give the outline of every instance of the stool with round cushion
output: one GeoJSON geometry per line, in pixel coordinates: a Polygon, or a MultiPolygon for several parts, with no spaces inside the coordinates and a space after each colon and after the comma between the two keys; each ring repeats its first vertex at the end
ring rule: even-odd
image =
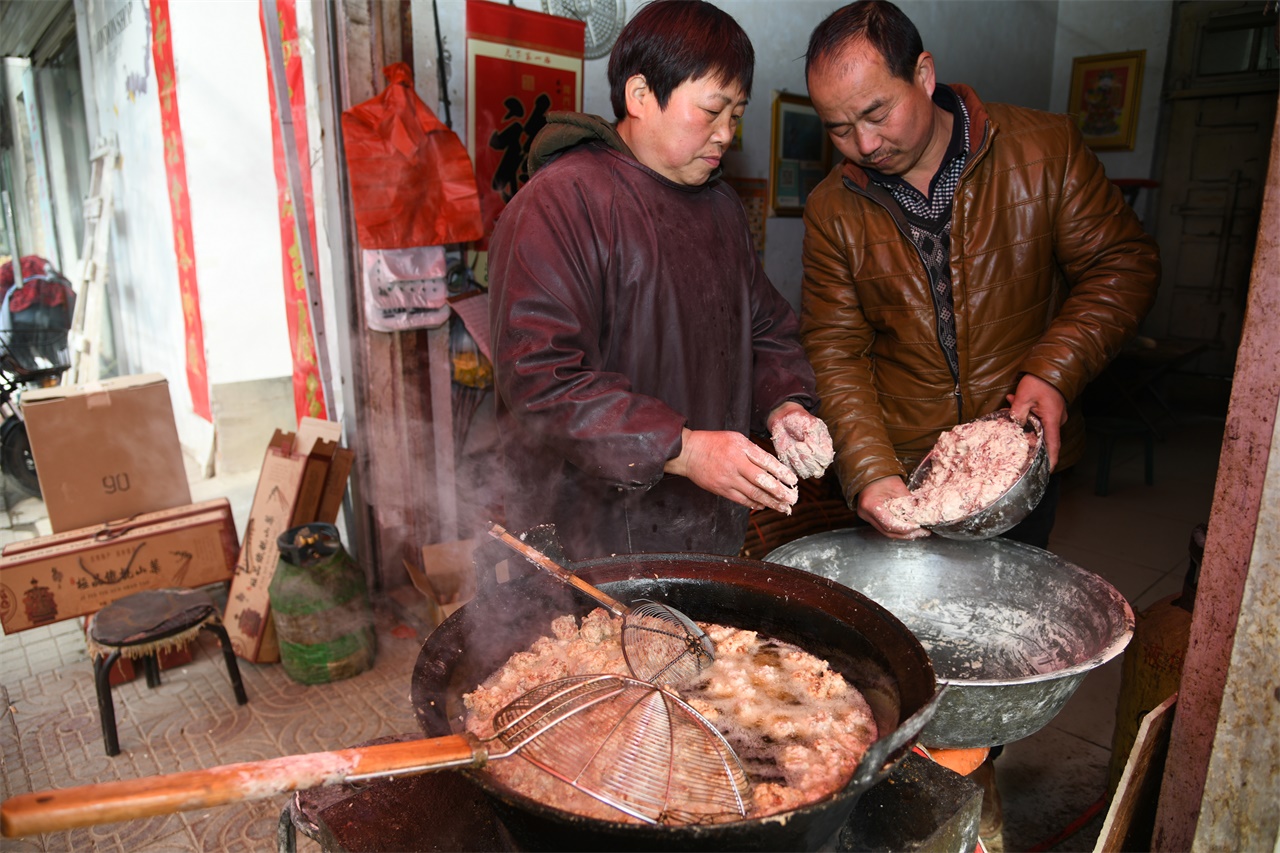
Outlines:
{"type": "Polygon", "coordinates": [[[159,654],[168,650],[183,648],[203,630],[212,632],[219,640],[238,705],[248,702],[230,640],[219,616],[218,608],[208,594],[200,590],[164,589],[137,592],[111,603],[92,617],[87,630],[89,651],[94,664],[95,683],[107,755],[112,756],[120,753],[109,675],[112,667],[122,655],[132,660],[142,659],[148,687],[154,688],[160,684],[159,654]]]}

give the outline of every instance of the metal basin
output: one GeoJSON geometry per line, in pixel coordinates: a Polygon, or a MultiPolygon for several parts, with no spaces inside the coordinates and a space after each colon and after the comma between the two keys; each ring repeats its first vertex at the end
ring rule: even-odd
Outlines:
{"type": "Polygon", "coordinates": [[[1121,653],[1133,635],[1134,615],[1124,596],[1102,578],[1041,549],[1004,539],[967,542],[930,538],[909,541],[891,540],[868,527],[814,534],[781,546],[767,556],[767,561],[810,571],[855,589],[893,613],[917,636],[931,658],[939,683],[949,685],[920,739],[927,746],[950,748],[987,747],[1014,741],[1038,731],[1056,715],[1090,671],[1121,653]]]}
{"type": "MultiPolygon", "coordinates": [[[[1010,530],[1028,516],[1043,498],[1051,472],[1042,424],[1036,416],[1028,416],[1026,424],[1022,425],[1025,431],[1034,431],[1037,438],[1036,448],[1024,466],[1017,480],[990,505],[961,518],[946,522],[924,526],[937,535],[952,539],[967,541],[990,539],[1010,530]]],[[[932,469],[935,451],[931,451],[917,466],[908,479],[908,488],[913,491],[923,483],[932,469]]],[[[1003,409],[975,419],[974,421],[1013,420],[1009,409],[1003,409]]]]}

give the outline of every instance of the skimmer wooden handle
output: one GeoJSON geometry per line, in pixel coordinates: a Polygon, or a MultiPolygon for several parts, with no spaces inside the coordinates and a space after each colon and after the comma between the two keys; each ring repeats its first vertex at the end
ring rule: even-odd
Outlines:
{"type": "Polygon", "coordinates": [[[15,837],[210,807],[274,796],[284,793],[354,780],[485,764],[489,756],[483,744],[472,736],[464,734],[268,759],[163,775],[22,794],[8,799],[0,807],[0,826],[4,837],[15,837]]]}
{"type": "Polygon", "coordinates": [[[490,535],[500,540],[531,562],[584,593],[612,611],[616,616],[626,616],[630,608],[614,599],[602,591],[565,569],[541,551],[522,541],[505,530],[502,526],[495,524],[489,530],[490,535]]]}

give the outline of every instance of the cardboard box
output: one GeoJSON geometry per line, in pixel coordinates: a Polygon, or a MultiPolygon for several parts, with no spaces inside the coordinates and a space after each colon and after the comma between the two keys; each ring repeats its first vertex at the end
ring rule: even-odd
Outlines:
{"type": "Polygon", "coordinates": [[[161,518],[145,515],[114,527],[97,526],[6,546],[0,560],[0,623],[7,634],[95,612],[115,600],[140,590],[176,587],[193,588],[230,579],[239,545],[229,501],[223,499],[202,504],[208,508],[194,513],[172,512],[161,518]]]}
{"type": "Polygon", "coordinates": [[[278,645],[274,638],[274,627],[269,608],[269,588],[279,557],[277,537],[289,528],[306,457],[294,454],[296,434],[276,430],[265,454],[239,555],[236,560],[233,578],[223,619],[234,651],[240,657],[251,662],[266,663],[278,660],[278,645]]]}
{"type": "Polygon", "coordinates": [[[422,546],[421,551],[421,565],[416,567],[405,561],[406,570],[413,584],[427,599],[430,625],[434,628],[476,595],[476,576],[472,556],[477,542],[473,539],[422,546]]]}
{"type": "Polygon", "coordinates": [[[267,663],[279,660],[278,642],[270,612],[269,587],[279,559],[278,536],[289,528],[318,521],[333,523],[350,468],[351,453],[336,445],[342,429],[338,423],[303,417],[296,434],[277,430],[268,445],[234,575],[223,620],[236,655],[253,663],[267,663]],[[336,489],[338,499],[331,501],[334,517],[328,517],[322,507],[336,489]]]}
{"type": "Polygon", "coordinates": [[[354,451],[339,446],[335,451],[327,472],[321,499],[317,512],[317,520],[324,523],[335,524],[347,487],[347,482],[354,460],[354,451]]]}
{"type": "Polygon", "coordinates": [[[110,521],[192,503],[166,378],[161,373],[121,377],[80,385],[30,390],[23,395],[22,410],[51,526],[55,532],[75,530],[110,521]]]}
{"type": "MultiPolygon", "coordinates": [[[[114,539],[126,532],[142,525],[148,525],[196,516],[211,512],[222,512],[229,508],[229,501],[225,498],[218,498],[124,519],[116,520],[89,528],[97,539],[114,539]]],[[[76,542],[85,538],[87,530],[83,528],[9,543],[3,546],[2,554],[6,557],[12,557],[32,551],[45,549],[69,542],[76,542]]]]}

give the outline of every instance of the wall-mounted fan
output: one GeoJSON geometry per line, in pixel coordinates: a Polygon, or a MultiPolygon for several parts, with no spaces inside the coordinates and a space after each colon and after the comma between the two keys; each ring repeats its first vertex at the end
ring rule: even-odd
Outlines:
{"type": "Polygon", "coordinates": [[[603,57],[609,53],[623,26],[626,16],[624,0],[542,0],[543,12],[582,21],[586,24],[585,37],[585,58],[592,59],[603,57]]]}

